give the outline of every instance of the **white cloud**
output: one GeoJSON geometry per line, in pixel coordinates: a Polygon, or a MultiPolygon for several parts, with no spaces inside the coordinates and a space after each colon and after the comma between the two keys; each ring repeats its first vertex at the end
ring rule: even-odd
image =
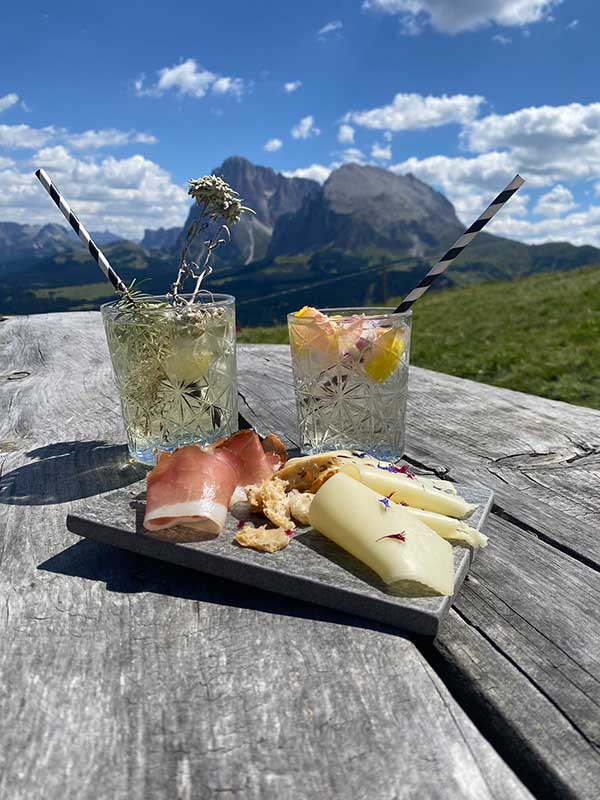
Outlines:
{"type": "Polygon", "coordinates": [[[497,34],[492,37],[492,41],[503,46],[511,45],[512,39],[501,34],[497,34]]]}
{"type": "Polygon", "coordinates": [[[271,138],[263,145],[263,149],[268,152],[272,152],[280,150],[283,145],[282,140],[275,138],[271,138]]]}
{"type": "Polygon", "coordinates": [[[49,144],[66,144],[79,150],[121,146],[133,144],[154,144],[158,141],[152,134],[134,131],[122,131],[115,129],[88,130],[80,133],[72,133],[65,129],[52,126],[41,128],[34,128],[24,124],[15,125],[0,125],[0,146],[9,149],[37,149],[49,144]]]}
{"type": "Polygon", "coordinates": [[[309,178],[323,184],[332,172],[332,168],[324,165],[317,164],[313,164],[308,167],[301,168],[291,171],[284,171],[282,174],[287,177],[309,178]]]}
{"type": "Polygon", "coordinates": [[[466,123],[474,119],[478,112],[480,105],[486,100],[481,96],[459,95],[425,96],[413,93],[409,94],[398,93],[394,98],[391,104],[366,110],[348,112],[344,118],[344,122],[351,122],[371,129],[397,131],[423,129],[453,123],[466,123]]]}
{"type": "Polygon", "coordinates": [[[493,233],[521,240],[532,244],[536,244],[553,241],[568,241],[576,245],[590,244],[600,247],[600,206],[591,205],[584,211],[575,212],[564,216],[549,217],[545,219],[533,221],[525,218],[516,218],[501,212],[496,220],[490,224],[490,228],[494,226],[493,233]]]}
{"type": "Polygon", "coordinates": [[[482,153],[494,150],[506,150],[510,153],[512,162],[530,178],[546,185],[559,181],[593,178],[600,176],[600,103],[583,104],[573,103],[565,106],[545,106],[525,108],[505,115],[493,114],[469,123],[462,134],[462,142],[470,150],[482,153]]]}
{"type": "Polygon", "coordinates": [[[371,157],[377,160],[389,161],[392,157],[391,145],[381,145],[377,142],[372,145],[371,152],[371,157]]]}
{"type": "Polygon", "coordinates": [[[350,163],[364,164],[366,159],[365,155],[359,148],[351,147],[335,153],[340,159],[340,162],[331,165],[334,167],[339,166],[339,163],[350,163]]]}
{"type": "Polygon", "coordinates": [[[311,137],[320,135],[321,131],[314,124],[314,119],[312,115],[308,115],[300,120],[298,124],[291,129],[291,134],[294,139],[306,139],[311,137]]]}
{"type": "MultiPolygon", "coordinates": [[[[510,155],[506,153],[493,152],[480,155],[473,158],[444,156],[440,155],[421,159],[413,157],[391,166],[390,170],[398,174],[411,173],[421,180],[440,189],[455,205],[459,218],[468,224],[475,219],[493,198],[514,176],[517,171],[510,155]]],[[[526,196],[521,189],[510,201],[510,208],[524,210],[526,196]]],[[[528,186],[536,182],[528,180],[528,186]]]]}
{"type": "Polygon", "coordinates": [[[551,16],[553,10],[562,0],[475,0],[453,0],[449,2],[445,0],[364,0],[362,9],[398,15],[406,33],[417,34],[428,24],[437,31],[450,34],[455,34],[488,26],[492,24],[509,27],[518,27],[538,22],[551,16]]]}
{"type": "Polygon", "coordinates": [[[349,144],[354,143],[355,130],[352,126],[345,124],[341,124],[338,131],[337,138],[338,142],[344,144],[349,144]]]}
{"type": "Polygon", "coordinates": [[[559,184],[540,197],[534,208],[534,213],[546,217],[558,217],[576,208],[577,204],[574,200],[572,192],[567,188],[559,184]]]}
{"type": "Polygon", "coordinates": [[[285,82],[283,88],[285,93],[292,93],[299,89],[302,85],[302,81],[298,80],[297,81],[285,82]]]}
{"type": "Polygon", "coordinates": [[[317,31],[317,36],[322,39],[326,38],[330,34],[334,34],[339,35],[339,31],[343,28],[343,23],[339,20],[335,20],[330,22],[329,22],[317,31]]]}
{"type": "Polygon", "coordinates": [[[144,228],[169,227],[183,224],[191,202],[185,189],[174,184],[169,174],[158,165],[138,154],[121,160],[110,156],[98,161],[78,158],[62,145],[43,148],[34,154],[28,165],[18,168],[14,164],[0,170],[0,220],[38,223],[63,222],[61,216],[32,175],[32,168],[39,165],[46,168],[88,229],[108,229],[126,237],[135,238],[141,237],[144,228]]]}
{"type": "Polygon", "coordinates": [[[577,19],[573,19],[566,27],[571,30],[577,28],[579,24],[579,20],[577,19]]]}
{"type": "Polygon", "coordinates": [[[17,125],[0,125],[0,147],[12,149],[36,149],[55,139],[64,132],[60,129],[53,126],[46,127],[40,129],[31,127],[25,124],[19,124],[17,125]]]}
{"type": "Polygon", "coordinates": [[[122,131],[115,129],[102,129],[100,130],[88,130],[78,134],[70,134],[65,137],[68,144],[80,150],[89,149],[98,149],[104,147],[109,147],[122,146],[130,144],[156,144],[158,140],[153,135],[134,131],[122,131]]]}
{"type": "Polygon", "coordinates": [[[0,113],[11,107],[16,104],[19,100],[19,96],[14,93],[10,93],[0,97],[0,113]]]}
{"type": "Polygon", "coordinates": [[[160,97],[170,91],[174,91],[179,95],[186,95],[202,99],[210,90],[215,94],[231,94],[239,98],[247,89],[245,82],[240,78],[221,76],[203,68],[194,59],[190,58],[170,67],[161,68],[158,72],[158,81],[146,88],[144,75],[134,81],[134,89],[137,96],[160,97]]]}
{"type": "Polygon", "coordinates": [[[383,136],[384,140],[388,142],[391,142],[393,137],[393,135],[391,131],[384,131],[383,136]]]}
{"type": "Polygon", "coordinates": [[[14,160],[11,159],[6,157],[0,156],[0,170],[3,169],[14,166],[15,164],[14,160]]]}

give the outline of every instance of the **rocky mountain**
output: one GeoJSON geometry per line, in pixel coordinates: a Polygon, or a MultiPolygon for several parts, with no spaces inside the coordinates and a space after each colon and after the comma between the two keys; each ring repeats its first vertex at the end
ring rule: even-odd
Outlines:
{"type": "MultiPolygon", "coordinates": [[[[281,215],[297,213],[308,198],[321,192],[319,184],[312,180],[297,178],[288,178],[270,168],[255,165],[241,157],[235,156],[226,159],[220,167],[216,168],[213,173],[221,177],[237,191],[246,205],[256,211],[255,215],[244,214],[239,222],[232,230],[232,241],[227,247],[217,251],[220,262],[246,264],[265,257],[274,228],[281,215]]],[[[198,218],[200,207],[193,205],[185,225],[176,243],[175,251],[179,252],[185,240],[185,236],[191,222],[198,218]]],[[[203,246],[198,241],[198,253],[203,246]]]]}
{"type": "Polygon", "coordinates": [[[332,248],[348,253],[383,251],[400,253],[406,256],[422,257],[446,245],[459,235],[463,228],[452,205],[444,196],[410,174],[398,175],[377,167],[346,164],[333,172],[322,187],[310,195],[296,213],[281,215],[276,223],[267,254],[271,258],[332,248]]]}
{"type": "Polygon", "coordinates": [[[178,227],[173,228],[145,229],[143,238],[140,243],[141,247],[147,250],[158,250],[166,252],[170,252],[174,250],[179,237],[182,233],[182,229],[178,227]]]}

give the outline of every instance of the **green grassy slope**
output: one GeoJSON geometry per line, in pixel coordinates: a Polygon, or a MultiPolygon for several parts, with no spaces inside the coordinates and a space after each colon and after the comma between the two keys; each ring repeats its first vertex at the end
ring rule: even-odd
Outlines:
{"type": "MultiPolygon", "coordinates": [[[[600,266],[532,276],[516,281],[506,281],[428,293],[415,305],[411,362],[419,366],[479,381],[600,409],[600,266]]],[[[243,342],[287,342],[287,330],[283,327],[242,329],[239,340],[243,342]]]]}

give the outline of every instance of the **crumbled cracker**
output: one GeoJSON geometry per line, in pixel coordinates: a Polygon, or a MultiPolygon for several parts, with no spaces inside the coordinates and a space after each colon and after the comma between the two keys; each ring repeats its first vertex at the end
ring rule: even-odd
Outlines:
{"type": "Polygon", "coordinates": [[[284,549],[289,543],[291,537],[281,528],[269,528],[265,525],[256,528],[247,523],[234,537],[234,541],[243,547],[249,547],[258,551],[272,553],[284,549]]]}
{"type": "Polygon", "coordinates": [[[295,524],[290,517],[289,510],[288,499],[286,493],[288,486],[286,481],[275,476],[263,484],[261,490],[262,508],[262,512],[275,526],[285,529],[295,529],[295,524]]]}
{"type": "Polygon", "coordinates": [[[251,512],[256,513],[262,511],[263,506],[262,493],[262,484],[257,484],[255,485],[250,485],[245,487],[246,494],[250,509],[251,512]]]}
{"type": "Polygon", "coordinates": [[[302,493],[296,489],[292,489],[287,495],[290,512],[293,518],[298,521],[301,525],[309,525],[309,511],[310,505],[315,495],[308,492],[302,493]]]}

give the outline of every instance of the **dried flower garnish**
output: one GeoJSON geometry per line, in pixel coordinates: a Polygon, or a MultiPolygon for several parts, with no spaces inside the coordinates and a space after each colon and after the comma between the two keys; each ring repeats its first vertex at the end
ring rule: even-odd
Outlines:
{"type": "Polygon", "coordinates": [[[253,524],[249,522],[244,520],[239,520],[237,525],[237,529],[240,530],[246,525],[250,525],[253,524]]]}
{"type": "Polygon", "coordinates": [[[219,176],[209,175],[198,179],[190,179],[188,192],[202,209],[199,218],[190,224],[182,252],[177,277],[171,287],[169,298],[173,306],[190,305],[194,303],[200,290],[202,281],[213,272],[210,262],[213,253],[220,245],[228,243],[231,239],[230,226],[239,222],[243,212],[256,213],[251,209],[243,206],[238,194],[219,176]],[[202,264],[187,260],[188,252],[197,234],[206,230],[210,223],[217,223],[218,229],[203,242],[205,249],[202,264]],[[178,293],[187,277],[195,279],[196,283],[189,302],[178,293]]]}
{"type": "Polygon", "coordinates": [[[389,510],[390,506],[390,500],[388,497],[378,498],[378,502],[382,503],[383,507],[384,505],[385,510],[389,510]]]}
{"type": "Polygon", "coordinates": [[[387,535],[381,537],[376,540],[378,542],[384,539],[394,539],[403,542],[407,541],[406,540],[405,530],[400,532],[387,535]]]}
{"type": "Polygon", "coordinates": [[[415,478],[414,474],[404,465],[400,467],[391,464],[383,466],[378,463],[377,467],[382,470],[387,471],[394,474],[404,474],[411,479],[415,478]]]}
{"type": "Polygon", "coordinates": [[[284,530],[284,534],[289,537],[293,537],[295,531],[287,529],[289,530],[284,530]]]}

